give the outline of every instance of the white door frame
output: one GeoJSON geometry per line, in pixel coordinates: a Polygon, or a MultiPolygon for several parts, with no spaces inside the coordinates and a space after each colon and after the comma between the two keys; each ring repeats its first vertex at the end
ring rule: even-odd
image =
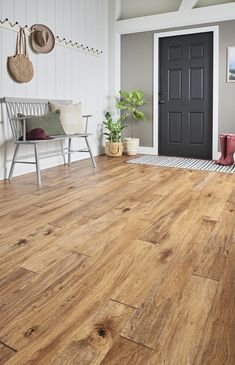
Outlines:
{"type": "Polygon", "coordinates": [[[209,32],[213,32],[213,108],[212,115],[213,121],[212,152],[212,158],[217,160],[218,156],[218,112],[219,90],[219,26],[207,26],[209,27],[192,28],[180,30],[166,32],[156,33],[154,35],[154,79],[153,102],[153,153],[157,155],[159,150],[158,141],[159,119],[159,42],[160,38],[168,37],[191,34],[209,32]]]}

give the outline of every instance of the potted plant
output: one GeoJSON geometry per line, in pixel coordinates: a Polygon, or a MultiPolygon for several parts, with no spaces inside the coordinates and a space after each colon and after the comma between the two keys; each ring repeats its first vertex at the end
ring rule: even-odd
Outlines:
{"type": "Polygon", "coordinates": [[[139,142],[139,138],[134,138],[134,121],[137,120],[142,120],[146,117],[145,116],[144,112],[138,109],[141,107],[145,104],[143,91],[139,90],[133,90],[129,92],[122,90],[119,91],[120,96],[120,100],[117,104],[116,106],[118,109],[127,111],[126,118],[130,116],[132,120],[132,134],[131,138],[125,138],[124,141],[125,147],[125,151],[127,155],[136,155],[138,152],[139,142]]]}
{"type": "Polygon", "coordinates": [[[103,133],[106,137],[108,141],[106,143],[105,148],[105,152],[107,156],[113,157],[117,157],[122,156],[123,150],[123,144],[121,140],[121,133],[125,126],[124,122],[125,123],[127,116],[125,115],[121,117],[116,121],[113,121],[111,114],[109,112],[105,112],[105,117],[106,121],[103,122],[104,125],[107,131],[103,133]]]}

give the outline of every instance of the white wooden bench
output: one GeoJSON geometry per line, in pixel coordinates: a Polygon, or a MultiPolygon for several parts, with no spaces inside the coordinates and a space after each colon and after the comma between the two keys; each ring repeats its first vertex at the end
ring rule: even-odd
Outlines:
{"type": "Polygon", "coordinates": [[[96,165],[88,139],[91,133],[87,133],[89,118],[93,115],[85,115],[82,117],[86,119],[85,129],[84,134],[79,134],[55,136],[55,138],[48,140],[26,140],[26,135],[25,118],[19,118],[18,113],[26,116],[26,117],[43,115],[49,112],[48,105],[49,101],[53,101],[62,104],[70,104],[73,102],[69,100],[55,100],[35,99],[6,97],[1,100],[6,106],[7,115],[10,125],[15,145],[15,148],[11,165],[9,175],[9,180],[12,177],[16,163],[31,164],[36,164],[37,180],[37,184],[41,186],[40,157],[38,150],[38,145],[47,142],[60,141],[61,152],[66,165],[66,153],[68,157],[67,165],[71,165],[71,153],[76,152],[89,152],[94,169],[96,165]],[[35,162],[17,160],[17,155],[20,145],[34,145],[35,162]],[[73,138],[82,138],[85,140],[87,148],[75,150],[71,149],[71,142],[73,138]],[[67,140],[68,142],[67,146],[64,146],[64,141],[67,140]],[[23,136],[22,140],[18,139],[23,136]]]}

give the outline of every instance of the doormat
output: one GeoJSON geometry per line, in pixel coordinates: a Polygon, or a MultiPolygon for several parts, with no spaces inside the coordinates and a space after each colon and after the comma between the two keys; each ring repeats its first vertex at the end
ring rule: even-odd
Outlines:
{"type": "Polygon", "coordinates": [[[127,161],[127,163],[136,164],[155,166],[170,167],[186,169],[199,170],[203,170],[217,172],[231,173],[235,173],[235,165],[225,166],[219,165],[210,160],[206,160],[186,158],[176,157],[161,156],[145,155],[140,156],[140,157],[127,161]]]}

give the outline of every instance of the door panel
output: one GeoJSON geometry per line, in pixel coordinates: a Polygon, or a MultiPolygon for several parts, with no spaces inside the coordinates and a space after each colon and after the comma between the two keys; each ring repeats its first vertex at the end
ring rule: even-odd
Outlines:
{"type": "Polygon", "coordinates": [[[199,67],[193,68],[191,67],[189,73],[190,71],[190,77],[189,81],[190,85],[190,100],[203,100],[204,96],[204,69],[203,67],[199,67]]]}
{"type": "Polygon", "coordinates": [[[164,155],[205,158],[212,158],[212,125],[213,59],[213,41],[212,32],[189,35],[164,38],[160,38],[160,61],[159,78],[160,82],[159,89],[159,97],[160,101],[159,110],[159,153],[164,155]]]}
{"type": "Polygon", "coordinates": [[[169,83],[168,92],[168,100],[181,100],[182,98],[182,69],[169,69],[168,74],[168,85],[169,83]]]}
{"type": "Polygon", "coordinates": [[[203,144],[203,134],[204,126],[203,113],[199,112],[190,112],[189,115],[189,128],[190,144],[203,144]]]}
{"type": "Polygon", "coordinates": [[[169,113],[168,114],[168,121],[169,135],[168,139],[169,143],[182,143],[182,113],[176,112],[171,112],[169,113]]]}

